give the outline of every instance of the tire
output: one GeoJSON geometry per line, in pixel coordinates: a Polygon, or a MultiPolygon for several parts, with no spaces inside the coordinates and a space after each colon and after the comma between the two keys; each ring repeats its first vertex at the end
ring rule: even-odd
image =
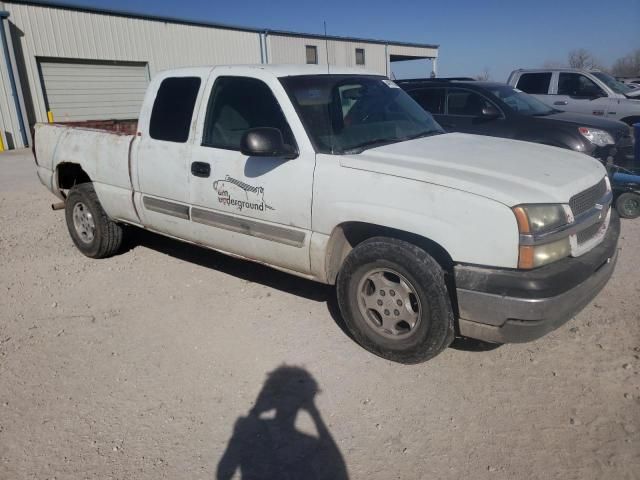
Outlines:
{"type": "Polygon", "coordinates": [[[121,226],[109,219],[101,206],[96,193],[91,183],[83,183],[72,187],[65,203],[65,215],[68,231],[76,247],[85,255],[91,258],[106,258],[117,253],[122,243],[123,237],[123,230],[121,226]]]}
{"type": "Polygon", "coordinates": [[[422,249],[408,242],[386,237],[375,237],[361,243],[352,250],[345,260],[337,278],[337,293],[338,303],[347,328],[357,342],[365,349],[385,359],[406,364],[414,364],[429,360],[447,348],[454,339],[454,320],[451,302],[445,282],[444,271],[436,261],[422,249]]]}
{"type": "Polygon", "coordinates": [[[621,218],[632,219],[640,217],[640,194],[632,192],[625,192],[619,196],[616,200],[615,205],[616,210],[621,218]]]}

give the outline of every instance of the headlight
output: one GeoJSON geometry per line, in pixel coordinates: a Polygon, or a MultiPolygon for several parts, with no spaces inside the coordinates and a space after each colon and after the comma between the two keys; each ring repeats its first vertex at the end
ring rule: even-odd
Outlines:
{"type": "Polygon", "coordinates": [[[581,135],[592,143],[597,146],[602,147],[615,144],[615,140],[609,133],[603,130],[587,127],[579,127],[578,130],[581,135]]]}
{"type": "Polygon", "coordinates": [[[544,204],[539,205],[524,205],[516,207],[513,209],[517,219],[519,229],[521,234],[532,234],[541,233],[565,225],[568,221],[563,205],[544,204]]]}
{"type": "MultiPolygon", "coordinates": [[[[560,228],[568,223],[567,213],[562,205],[544,204],[540,205],[523,205],[512,208],[517,220],[519,232],[522,238],[534,239],[538,236],[560,228]]],[[[548,243],[536,244],[520,244],[519,249],[519,255],[518,268],[525,269],[532,269],[555,261],[568,256],[571,252],[571,248],[569,236],[548,243]]]]}

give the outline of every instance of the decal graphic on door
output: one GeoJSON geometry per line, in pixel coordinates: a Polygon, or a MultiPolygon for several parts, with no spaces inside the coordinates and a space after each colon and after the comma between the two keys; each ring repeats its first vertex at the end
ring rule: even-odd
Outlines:
{"type": "Polygon", "coordinates": [[[234,206],[239,210],[248,209],[260,211],[269,210],[276,210],[264,201],[264,188],[252,186],[227,175],[224,180],[216,180],[213,184],[213,188],[217,193],[219,203],[230,206],[234,206]]]}

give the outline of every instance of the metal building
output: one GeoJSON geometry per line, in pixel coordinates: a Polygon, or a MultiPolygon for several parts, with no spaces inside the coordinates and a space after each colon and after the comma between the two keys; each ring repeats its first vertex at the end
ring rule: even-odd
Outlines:
{"type": "Polygon", "coordinates": [[[36,0],[8,0],[0,3],[2,54],[0,68],[0,149],[20,148],[31,144],[30,127],[37,122],[72,122],[119,119],[136,119],[148,81],[158,71],[174,67],[218,64],[313,63],[361,67],[389,76],[391,62],[413,59],[431,59],[432,73],[436,71],[438,49],[436,45],[318,35],[250,28],[70,5],[36,0]]]}

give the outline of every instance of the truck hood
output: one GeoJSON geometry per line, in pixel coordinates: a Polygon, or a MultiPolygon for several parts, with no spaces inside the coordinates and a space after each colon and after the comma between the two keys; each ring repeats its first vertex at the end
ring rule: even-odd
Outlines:
{"type": "Polygon", "coordinates": [[[606,171],[600,162],[584,154],[533,143],[458,133],[450,133],[401,142],[370,149],[358,154],[343,156],[340,161],[342,167],[357,169],[435,184],[468,192],[495,200],[510,207],[526,203],[568,203],[572,196],[594,185],[605,176],[606,171]]]}

